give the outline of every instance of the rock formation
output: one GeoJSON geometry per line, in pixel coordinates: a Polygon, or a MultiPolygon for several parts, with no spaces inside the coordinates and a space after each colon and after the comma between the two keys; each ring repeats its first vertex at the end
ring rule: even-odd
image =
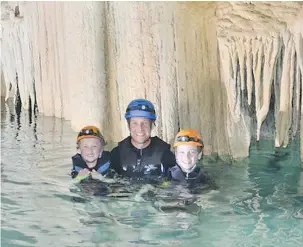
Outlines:
{"type": "MultiPolygon", "coordinates": [[[[138,97],[147,98],[155,104],[158,117],[154,133],[171,143],[178,128],[197,128],[202,133],[206,146],[205,152],[236,157],[244,157],[248,155],[251,138],[275,137],[275,147],[286,146],[303,126],[302,110],[303,36],[303,3],[299,2],[1,2],[1,96],[14,97],[19,92],[23,108],[32,110],[35,102],[40,113],[70,120],[72,128],[76,130],[87,124],[95,124],[101,128],[108,140],[117,141],[128,134],[124,112],[129,101],[138,97]]],[[[303,159],[303,144],[300,151],[303,159]]]]}

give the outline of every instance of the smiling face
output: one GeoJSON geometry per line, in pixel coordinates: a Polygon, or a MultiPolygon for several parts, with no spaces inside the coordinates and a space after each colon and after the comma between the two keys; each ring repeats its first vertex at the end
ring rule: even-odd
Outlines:
{"type": "Polygon", "coordinates": [[[85,138],[79,141],[79,152],[84,160],[88,166],[89,167],[91,168],[95,166],[99,157],[100,156],[101,156],[103,150],[100,139],[96,138],[85,138]]]}
{"type": "Polygon", "coordinates": [[[134,117],[129,120],[129,127],[130,133],[132,140],[133,145],[138,148],[142,148],[147,147],[150,141],[151,132],[151,128],[152,124],[151,125],[151,120],[145,118],[139,117],[134,117]]]}
{"type": "Polygon", "coordinates": [[[202,154],[202,152],[200,152],[200,148],[196,146],[192,145],[179,145],[176,149],[176,150],[175,154],[177,163],[181,168],[185,172],[189,170],[193,167],[195,166],[202,154]]]}

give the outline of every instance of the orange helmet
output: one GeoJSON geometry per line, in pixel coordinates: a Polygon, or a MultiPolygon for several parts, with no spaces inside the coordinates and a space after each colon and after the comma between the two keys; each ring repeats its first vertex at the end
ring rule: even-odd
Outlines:
{"type": "Polygon", "coordinates": [[[104,137],[103,136],[98,128],[94,126],[86,126],[82,128],[78,135],[77,139],[77,143],[81,140],[85,138],[96,138],[100,139],[102,144],[104,145],[105,143],[104,137]]]}
{"type": "Polygon", "coordinates": [[[176,147],[180,145],[190,145],[199,146],[203,148],[204,147],[203,142],[201,138],[201,136],[196,130],[192,129],[185,129],[181,130],[177,133],[174,144],[174,147],[176,147]]]}

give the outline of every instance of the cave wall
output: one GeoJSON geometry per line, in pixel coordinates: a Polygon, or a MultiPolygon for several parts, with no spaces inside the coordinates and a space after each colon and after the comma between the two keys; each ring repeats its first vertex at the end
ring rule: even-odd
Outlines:
{"type": "Polygon", "coordinates": [[[69,120],[73,129],[77,132],[83,125],[92,124],[99,126],[107,139],[116,142],[128,135],[124,112],[130,100],[139,97],[150,99],[155,105],[158,118],[153,132],[172,144],[174,137],[179,128],[197,128],[203,136],[206,154],[215,153],[237,157],[244,157],[248,155],[251,138],[261,138],[273,135],[276,146],[286,146],[302,127],[302,121],[303,21],[302,2],[1,2],[1,95],[7,98],[16,96],[18,90],[24,108],[32,110],[31,105],[36,102],[39,113],[69,120]],[[271,112],[274,116],[272,121],[269,116],[271,112]]]}

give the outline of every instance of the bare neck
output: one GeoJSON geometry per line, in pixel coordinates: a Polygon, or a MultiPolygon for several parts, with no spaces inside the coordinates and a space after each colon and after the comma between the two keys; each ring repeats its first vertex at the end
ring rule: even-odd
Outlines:
{"type": "Polygon", "coordinates": [[[150,145],[151,141],[150,137],[145,143],[141,144],[142,143],[136,143],[131,137],[131,142],[134,147],[138,149],[143,149],[150,145]]]}
{"type": "Polygon", "coordinates": [[[87,166],[90,168],[94,168],[96,165],[97,164],[97,160],[94,162],[86,162],[87,166]]]}

